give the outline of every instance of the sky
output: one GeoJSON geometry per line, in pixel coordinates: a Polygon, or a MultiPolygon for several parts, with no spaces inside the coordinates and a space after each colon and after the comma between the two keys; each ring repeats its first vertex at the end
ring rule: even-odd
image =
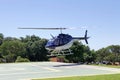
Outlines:
{"type": "MultiPolygon", "coordinates": [[[[51,38],[50,34],[56,36],[61,32],[59,31],[54,31],[46,30],[48,31],[42,30],[21,30],[17,28],[20,27],[36,27],[40,28],[49,27],[60,27],[71,28],[75,27],[76,29],[71,30],[73,29],[64,30],[63,33],[68,34],[69,34],[75,37],[84,36],[85,30],[88,30],[88,36],[90,36],[90,39],[88,40],[90,49],[94,49],[97,50],[110,45],[120,45],[120,0],[0,0],[0,33],[1,33],[6,37],[18,37],[16,38],[24,37],[27,35],[34,35],[38,36],[42,38],[50,39],[51,38]]],[[[81,41],[83,42],[84,45],[85,43],[85,41],[81,41]]]]}

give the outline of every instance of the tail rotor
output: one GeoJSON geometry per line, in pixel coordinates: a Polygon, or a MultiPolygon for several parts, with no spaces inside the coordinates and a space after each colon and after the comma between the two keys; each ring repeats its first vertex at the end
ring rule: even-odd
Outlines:
{"type": "Polygon", "coordinates": [[[84,36],[86,44],[88,44],[88,43],[87,39],[90,37],[87,37],[87,31],[88,33],[87,29],[85,32],[85,36],[84,36]]]}

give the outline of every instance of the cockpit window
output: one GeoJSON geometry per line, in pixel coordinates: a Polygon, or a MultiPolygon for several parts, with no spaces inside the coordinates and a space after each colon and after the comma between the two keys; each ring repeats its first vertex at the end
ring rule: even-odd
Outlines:
{"type": "Polygon", "coordinates": [[[56,39],[51,39],[50,42],[49,40],[46,46],[59,46],[64,45],[71,41],[72,39],[72,37],[70,35],[66,34],[58,34],[60,35],[55,38],[56,39]]]}
{"type": "Polygon", "coordinates": [[[63,34],[59,34],[59,35],[54,41],[54,45],[59,46],[63,45],[69,42],[70,40],[71,42],[72,37],[69,35],[63,34]]]}
{"type": "Polygon", "coordinates": [[[47,42],[46,46],[50,46],[53,45],[53,41],[51,40],[47,42]]]}

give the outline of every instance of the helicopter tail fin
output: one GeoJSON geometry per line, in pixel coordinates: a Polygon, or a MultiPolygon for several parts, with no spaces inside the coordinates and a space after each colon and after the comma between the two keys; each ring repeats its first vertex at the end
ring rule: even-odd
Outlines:
{"type": "Polygon", "coordinates": [[[87,39],[90,37],[87,37],[87,29],[85,32],[85,36],[84,36],[86,44],[88,44],[88,43],[87,39]]]}
{"type": "Polygon", "coordinates": [[[88,44],[87,38],[88,39],[90,38],[88,37],[87,36],[87,29],[85,32],[85,36],[83,37],[76,37],[72,39],[84,40],[85,40],[86,44],[88,44]]]}

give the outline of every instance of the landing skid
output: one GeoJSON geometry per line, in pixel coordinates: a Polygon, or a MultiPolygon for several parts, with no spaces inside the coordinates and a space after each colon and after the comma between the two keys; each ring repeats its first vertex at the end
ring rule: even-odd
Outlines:
{"type": "Polygon", "coordinates": [[[62,56],[71,55],[72,53],[73,55],[72,50],[68,49],[65,50],[57,51],[57,53],[51,53],[50,51],[50,55],[46,55],[49,57],[62,56]]]}

